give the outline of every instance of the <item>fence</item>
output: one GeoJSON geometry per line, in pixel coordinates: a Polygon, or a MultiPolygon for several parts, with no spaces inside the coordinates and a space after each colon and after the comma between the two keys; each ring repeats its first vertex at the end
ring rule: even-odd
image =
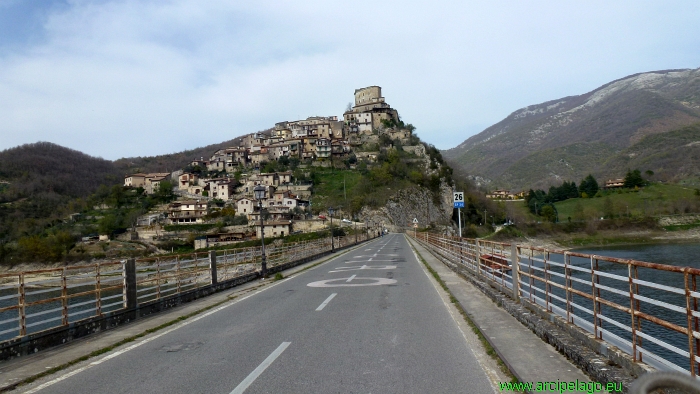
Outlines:
{"type": "Polygon", "coordinates": [[[537,305],[615,346],[632,356],[635,361],[642,361],[660,370],[680,371],[695,376],[700,373],[700,327],[697,280],[700,269],[682,267],[565,251],[554,250],[481,240],[452,238],[408,231],[407,234],[452,263],[467,269],[470,273],[486,280],[519,301],[537,305]]]}
{"type": "MultiPolygon", "coordinates": [[[[176,296],[181,293],[218,283],[232,280],[261,271],[262,251],[260,247],[243,248],[121,261],[4,274],[0,274],[0,341],[18,338],[45,330],[68,325],[84,319],[101,316],[150,302],[176,296]]],[[[266,245],[267,268],[272,269],[280,265],[309,258],[331,250],[330,237],[317,240],[278,245],[266,245]]],[[[368,239],[367,234],[333,238],[334,248],[341,248],[368,239]]]]}

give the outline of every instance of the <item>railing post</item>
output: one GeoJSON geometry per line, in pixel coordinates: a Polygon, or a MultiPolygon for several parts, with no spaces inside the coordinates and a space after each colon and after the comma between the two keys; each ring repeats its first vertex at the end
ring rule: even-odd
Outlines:
{"type": "Polygon", "coordinates": [[[20,273],[18,277],[18,283],[19,301],[18,305],[19,319],[19,336],[26,336],[26,319],[25,306],[26,302],[25,297],[25,282],[24,273],[20,273]]]}
{"type": "Polygon", "coordinates": [[[600,278],[596,275],[596,271],[598,267],[598,260],[594,256],[590,256],[591,264],[590,263],[591,270],[591,291],[593,302],[593,312],[594,334],[597,339],[602,339],[602,333],[599,329],[600,321],[597,315],[601,312],[600,309],[600,304],[598,300],[600,293],[596,286],[600,278]]]}
{"type": "Polygon", "coordinates": [[[156,299],[160,299],[161,297],[161,280],[160,263],[160,259],[156,258],[155,262],[156,266],[156,299]]]}
{"type": "Polygon", "coordinates": [[[178,295],[181,291],[181,268],[179,256],[180,255],[176,255],[176,292],[178,295]]]}
{"type": "Polygon", "coordinates": [[[545,309],[547,312],[551,312],[550,305],[550,298],[551,300],[550,293],[551,289],[550,282],[551,275],[548,271],[548,261],[550,260],[549,251],[545,251],[543,254],[543,268],[544,272],[543,277],[544,277],[545,299],[545,309]]]}
{"type": "Polygon", "coordinates": [[[687,325],[688,348],[689,352],[690,370],[691,376],[695,377],[695,356],[696,352],[694,348],[693,324],[692,323],[693,320],[691,304],[691,293],[689,279],[689,275],[686,268],[684,271],[684,275],[685,293],[686,303],[687,325]]]}
{"type": "Polygon", "coordinates": [[[479,242],[480,240],[479,238],[475,238],[475,260],[477,271],[478,276],[482,276],[481,267],[481,254],[479,242]]]}
{"type": "Polygon", "coordinates": [[[217,272],[217,260],[216,251],[210,251],[209,254],[210,271],[211,281],[211,285],[216,285],[218,281],[217,272]]]}
{"type": "Polygon", "coordinates": [[[571,267],[570,269],[571,261],[571,257],[568,252],[565,252],[564,257],[564,261],[565,269],[564,267],[565,281],[565,286],[566,294],[565,292],[566,300],[566,318],[568,323],[574,323],[571,313],[573,311],[571,303],[573,296],[570,290],[573,288],[573,282],[571,278],[571,267]]]}
{"type": "MultiPolygon", "coordinates": [[[[698,305],[697,298],[693,296],[693,312],[695,312],[693,316],[694,327],[695,331],[700,331],[699,322],[698,317],[696,316],[698,309],[698,305]]],[[[692,291],[697,293],[697,276],[692,274],[692,291]]],[[[695,338],[695,343],[696,353],[700,348],[700,340],[697,338],[695,338]]],[[[697,375],[698,370],[695,374],[697,375]]]]}
{"type": "Polygon", "coordinates": [[[126,260],[123,264],[123,304],[125,309],[134,309],[138,306],[137,291],[135,259],[131,258],[126,260]]]}
{"type": "Polygon", "coordinates": [[[518,248],[516,244],[511,244],[511,251],[512,281],[512,285],[513,297],[515,301],[520,302],[519,287],[520,280],[519,269],[519,261],[518,248]]]}
{"type": "Polygon", "coordinates": [[[61,293],[62,311],[62,325],[68,325],[68,294],[67,285],[66,270],[65,267],[62,271],[61,277],[62,295],[61,293]]]}
{"type": "Polygon", "coordinates": [[[628,262],[628,276],[629,288],[630,304],[631,326],[631,335],[632,355],[634,360],[637,361],[638,360],[637,353],[637,342],[636,321],[635,310],[636,312],[635,301],[635,285],[633,281],[633,271],[631,263],[628,262]]]}
{"type": "Polygon", "coordinates": [[[97,317],[102,315],[101,302],[101,275],[100,270],[101,266],[100,263],[96,263],[96,280],[95,284],[96,304],[96,313],[97,317]]]}

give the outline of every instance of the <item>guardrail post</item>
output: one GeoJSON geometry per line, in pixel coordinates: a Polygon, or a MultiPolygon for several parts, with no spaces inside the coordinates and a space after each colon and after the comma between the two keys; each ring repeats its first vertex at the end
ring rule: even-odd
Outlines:
{"type": "Polygon", "coordinates": [[[690,370],[691,376],[696,377],[695,368],[696,363],[695,360],[695,353],[696,353],[693,342],[694,342],[693,327],[692,323],[693,315],[693,310],[691,306],[691,292],[690,287],[689,274],[685,268],[684,271],[684,278],[685,290],[687,323],[687,327],[688,347],[690,355],[689,359],[690,363],[690,370]]]}
{"type": "Polygon", "coordinates": [[[477,273],[480,277],[482,275],[481,268],[481,254],[479,242],[479,238],[475,238],[475,261],[476,265],[477,273]]]}
{"type": "Polygon", "coordinates": [[[518,248],[516,244],[511,244],[511,255],[512,277],[512,286],[513,296],[514,300],[518,302],[520,301],[519,290],[520,286],[519,285],[520,281],[519,268],[519,263],[518,248]]]}
{"type": "Polygon", "coordinates": [[[129,309],[134,309],[138,306],[137,293],[137,287],[135,259],[131,258],[126,260],[123,264],[123,294],[124,308],[129,309]]]}
{"type": "Polygon", "coordinates": [[[20,273],[18,276],[18,293],[19,299],[18,305],[19,319],[19,336],[26,336],[26,320],[25,305],[26,301],[25,296],[25,282],[24,273],[20,273]]]}
{"type": "Polygon", "coordinates": [[[216,251],[210,251],[209,254],[210,269],[211,283],[212,285],[216,285],[218,281],[217,272],[217,260],[216,251]]]}
{"type": "Polygon", "coordinates": [[[62,294],[61,292],[62,312],[62,325],[68,325],[68,293],[66,273],[65,267],[62,271],[61,278],[62,294]]]}
{"type": "Polygon", "coordinates": [[[96,263],[96,275],[95,284],[96,306],[96,315],[98,316],[102,316],[101,299],[101,282],[100,267],[100,263],[96,263]]]}

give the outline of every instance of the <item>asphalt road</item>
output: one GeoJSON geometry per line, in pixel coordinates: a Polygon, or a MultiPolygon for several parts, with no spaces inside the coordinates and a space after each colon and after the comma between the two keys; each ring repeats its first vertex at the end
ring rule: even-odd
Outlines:
{"type": "Polygon", "coordinates": [[[237,300],[164,331],[142,338],[131,346],[91,360],[75,369],[63,372],[25,389],[45,393],[383,393],[494,393],[493,388],[437,292],[403,236],[390,234],[296,276],[279,282],[252,296],[237,300]]]}

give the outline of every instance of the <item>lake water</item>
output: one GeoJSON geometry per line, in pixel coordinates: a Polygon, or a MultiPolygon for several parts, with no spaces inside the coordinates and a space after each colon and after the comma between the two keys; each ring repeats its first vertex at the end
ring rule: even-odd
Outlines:
{"type": "MultiPolygon", "coordinates": [[[[576,249],[576,252],[656,263],[682,267],[700,268],[700,243],[684,243],[682,244],[660,244],[611,246],[576,249]]],[[[688,341],[687,336],[643,320],[642,325],[642,331],[684,350],[688,350],[688,341]]],[[[639,269],[639,279],[681,289],[685,288],[683,274],[647,269],[639,269]]],[[[687,321],[685,313],[673,312],[663,307],[642,302],[641,311],[658,317],[683,327],[687,327],[687,321]]],[[[644,286],[640,286],[640,295],[665,302],[682,308],[686,306],[685,296],[644,286]]],[[[660,347],[647,340],[643,340],[643,347],[666,358],[687,371],[689,367],[689,359],[660,347]]],[[[600,270],[609,273],[625,277],[629,274],[625,264],[601,263],[600,270]]],[[[603,306],[603,313],[617,321],[629,326],[630,318],[628,314],[620,312],[609,307],[603,306]]],[[[629,298],[603,292],[605,298],[629,307],[629,298]]],[[[630,333],[608,324],[602,323],[607,329],[624,338],[630,338],[630,333]]],[[[601,284],[617,282],[613,287],[622,289],[626,286],[618,281],[613,281],[608,278],[601,278],[601,284]]],[[[590,260],[579,259],[577,266],[590,267],[590,260]]],[[[590,274],[581,276],[590,280],[590,274]]],[[[700,283],[697,283],[698,289],[700,289],[700,283]]]]}

